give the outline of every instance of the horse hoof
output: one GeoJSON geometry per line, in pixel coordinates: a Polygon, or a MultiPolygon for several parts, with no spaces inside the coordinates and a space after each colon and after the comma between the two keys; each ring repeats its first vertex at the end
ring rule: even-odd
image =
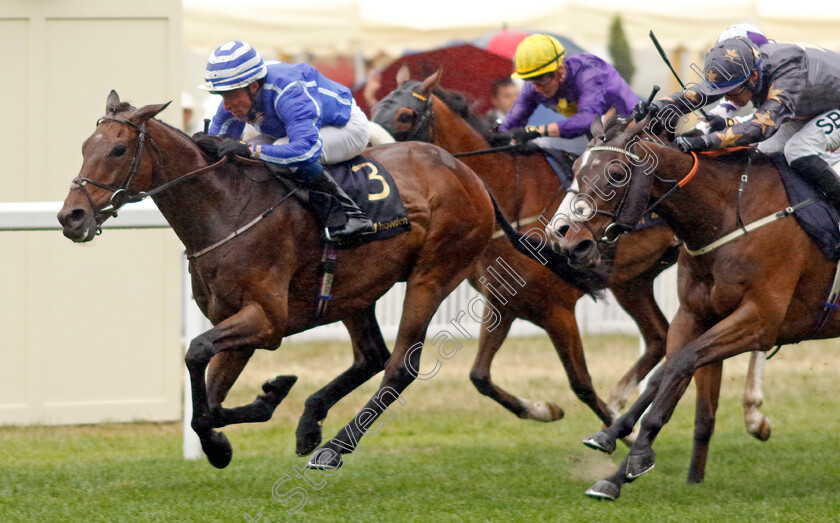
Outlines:
{"type": "Polygon", "coordinates": [[[769,421],[766,417],[764,417],[757,432],[753,432],[752,435],[761,441],[766,441],[770,438],[771,434],[771,429],[769,421]]]}
{"type": "Polygon", "coordinates": [[[648,472],[654,468],[655,462],[655,454],[653,450],[651,450],[642,454],[630,454],[626,459],[626,469],[625,474],[628,479],[634,479],[648,472]]]}
{"type": "Polygon", "coordinates": [[[262,389],[272,400],[276,400],[275,405],[279,404],[287,395],[299,377],[292,375],[282,375],[267,381],[262,385],[262,389]]]}
{"type": "Polygon", "coordinates": [[[560,406],[552,402],[532,402],[528,400],[520,399],[521,404],[526,408],[524,418],[544,422],[551,422],[559,420],[564,417],[564,411],[560,406]]]}
{"type": "Polygon", "coordinates": [[[317,426],[317,430],[296,432],[296,455],[301,457],[309,454],[315,450],[322,442],[322,435],[321,428],[317,426]]]}
{"type": "Polygon", "coordinates": [[[322,448],[314,455],[309,459],[306,465],[307,468],[319,470],[334,470],[343,467],[343,461],[338,452],[327,448],[322,448]]]}
{"type": "Polygon", "coordinates": [[[614,501],[620,496],[620,487],[606,480],[599,480],[585,492],[585,495],[600,500],[607,500],[614,501]]]}
{"type": "Polygon", "coordinates": [[[232,447],[228,439],[223,433],[219,432],[213,431],[208,438],[201,439],[202,448],[207,457],[210,464],[219,469],[223,469],[230,464],[232,457],[232,447]]]}
{"type": "Polygon", "coordinates": [[[616,447],[614,438],[613,438],[604,431],[600,431],[589,437],[583,440],[583,444],[588,447],[597,450],[610,454],[615,451],[616,447]]]}

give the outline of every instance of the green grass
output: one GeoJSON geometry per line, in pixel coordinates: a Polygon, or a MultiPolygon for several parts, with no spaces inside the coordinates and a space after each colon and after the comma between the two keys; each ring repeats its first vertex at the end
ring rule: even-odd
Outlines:
{"type": "MultiPolygon", "coordinates": [[[[773,436],[764,444],[744,432],[740,396],[747,359],[741,356],[726,364],[724,390],[704,484],[686,485],[693,419],[693,387],[689,391],[655,444],[658,459],[654,471],[625,487],[617,503],[597,502],[582,495],[589,485],[612,472],[627,450],[622,445],[612,457],[585,448],[579,441],[599,428],[599,421],[571,393],[560,363],[545,338],[508,340],[494,367],[496,382],[523,398],[557,401],[567,412],[563,421],[547,424],[519,420],[474,390],[467,377],[476,346],[470,343],[427,382],[416,382],[403,394],[406,404],[391,407],[397,416],[387,419],[380,433],[363,438],[357,452],[345,458],[345,467],[329,478],[314,470],[308,473],[319,490],[295,476],[294,467],[303,467],[305,459],[294,456],[294,429],[305,398],[351,362],[349,347],[339,343],[297,344],[256,356],[232,392],[229,405],[251,401],[263,380],[278,374],[296,373],[301,379],[269,423],[225,428],[235,450],[231,466],[217,471],[206,462],[181,460],[181,424],[118,424],[70,427],[0,428],[0,521],[243,521],[246,513],[262,521],[491,521],[840,521],[840,466],[836,394],[840,355],[831,342],[813,342],[785,348],[767,366],[764,410],[773,425],[773,436]],[[293,516],[286,513],[302,499],[294,496],[282,502],[272,498],[272,485],[286,475],[291,479],[276,488],[278,496],[297,487],[309,496],[303,508],[293,516]]],[[[631,337],[593,337],[585,339],[589,365],[599,391],[605,393],[637,354],[637,341],[631,337]]],[[[336,433],[376,389],[379,377],[335,406],[324,426],[325,437],[336,433]]],[[[431,369],[433,354],[425,354],[423,369],[431,369]]]]}

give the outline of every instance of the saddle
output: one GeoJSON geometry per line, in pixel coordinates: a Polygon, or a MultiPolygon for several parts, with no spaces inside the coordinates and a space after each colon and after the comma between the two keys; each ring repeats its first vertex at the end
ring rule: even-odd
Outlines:
{"type": "Polygon", "coordinates": [[[795,215],[796,220],[806,233],[813,239],[828,258],[835,261],[840,260],[840,231],[837,213],[824,197],[821,192],[803,178],[799,173],[789,166],[783,154],[778,154],[769,156],[779,172],[791,206],[814,197],[819,197],[818,201],[797,211],[795,215]]]}

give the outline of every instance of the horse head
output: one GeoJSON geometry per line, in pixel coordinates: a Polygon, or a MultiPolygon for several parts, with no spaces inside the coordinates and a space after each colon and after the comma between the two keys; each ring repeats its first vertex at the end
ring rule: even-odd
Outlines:
{"type": "Polygon", "coordinates": [[[431,142],[432,134],[432,115],[433,93],[439,86],[443,70],[441,68],[421,82],[411,79],[407,66],[399,69],[397,77],[398,87],[375,105],[372,112],[372,121],[382,126],[398,141],[404,141],[413,140],[431,142]]]}
{"type": "Polygon", "coordinates": [[[106,100],[106,113],[98,120],[95,132],[85,140],[82,147],[83,163],[78,176],[73,180],[70,191],[58,216],[65,236],[75,242],[86,242],[92,240],[99,231],[102,223],[117,212],[124,204],[142,199],[151,182],[157,159],[156,146],[146,132],[146,123],[167,107],[169,103],[149,105],[137,109],[125,102],[121,102],[117,93],[113,89],[106,100]],[[147,141],[152,154],[145,154],[147,141]]]}
{"type": "Polygon", "coordinates": [[[659,160],[654,151],[665,143],[647,130],[651,117],[629,125],[612,110],[593,122],[591,129],[592,139],[584,152],[576,161],[573,167],[577,192],[572,198],[569,206],[562,205],[548,227],[555,251],[568,257],[570,265],[579,269],[591,268],[599,265],[604,250],[616,242],[621,235],[634,229],[648,208],[654,178],[652,174],[659,160]],[[569,208],[568,216],[562,212],[569,208]]]}

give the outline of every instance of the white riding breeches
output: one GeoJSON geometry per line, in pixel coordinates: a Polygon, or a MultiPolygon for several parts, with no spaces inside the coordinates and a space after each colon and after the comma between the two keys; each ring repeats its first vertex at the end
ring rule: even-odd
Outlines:
{"type": "MultiPolygon", "coordinates": [[[[344,127],[326,126],[321,127],[319,133],[322,143],[322,149],[319,161],[323,164],[333,164],[348,160],[358,155],[367,147],[369,138],[369,122],[363,111],[355,104],[353,104],[348,122],[344,127]]],[[[265,134],[260,134],[246,141],[250,144],[285,144],[289,142],[288,136],[277,139],[265,134]]]]}
{"type": "Polygon", "coordinates": [[[833,109],[809,120],[791,120],[783,123],[772,137],[757,144],[758,150],[766,154],[783,152],[788,164],[797,159],[809,156],[819,155],[831,165],[840,161],[840,152],[836,151],[840,145],[840,109],[833,109]]]}

